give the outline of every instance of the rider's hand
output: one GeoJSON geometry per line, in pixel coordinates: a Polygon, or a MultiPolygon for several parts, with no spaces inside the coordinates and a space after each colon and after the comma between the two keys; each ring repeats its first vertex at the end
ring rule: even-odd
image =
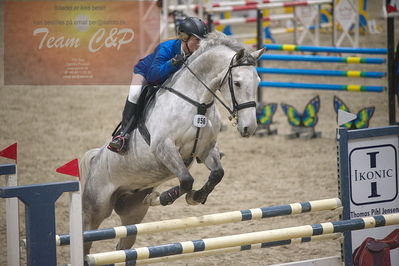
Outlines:
{"type": "Polygon", "coordinates": [[[182,54],[178,54],[173,58],[172,57],[171,61],[174,66],[178,66],[182,65],[185,60],[185,58],[182,54]]]}

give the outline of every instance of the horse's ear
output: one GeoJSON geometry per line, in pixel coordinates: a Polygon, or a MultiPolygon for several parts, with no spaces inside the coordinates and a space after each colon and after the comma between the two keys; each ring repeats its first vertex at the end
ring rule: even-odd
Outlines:
{"type": "Polygon", "coordinates": [[[243,48],[239,50],[236,54],[236,61],[238,61],[243,58],[245,53],[245,49],[243,48]]]}
{"type": "Polygon", "coordinates": [[[266,50],[267,49],[263,48],[261,49],[260,49],[251,53],[251,54],[257,61],[261,56],[266,50]]]}

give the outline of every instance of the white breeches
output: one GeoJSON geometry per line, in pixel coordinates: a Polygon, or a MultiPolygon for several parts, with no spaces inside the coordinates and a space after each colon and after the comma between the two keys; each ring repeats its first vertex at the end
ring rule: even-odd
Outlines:
{"type": "Polygon", "coordinates": [[[129,102],[133,103],[137,103],[139,97],[142,89],[142,86],[145,85],[145,81],[144,77],[139,74],[133,74],[133,76],[131,84],[129,89],[128,100],[129,102]]]}
{"type": "Polygon", "coordinates": [[[143,85],[130,85],[128,99],[129,102],[133,103],[137,103],[139,97],[141,92],[142,86],[143,85]]]}

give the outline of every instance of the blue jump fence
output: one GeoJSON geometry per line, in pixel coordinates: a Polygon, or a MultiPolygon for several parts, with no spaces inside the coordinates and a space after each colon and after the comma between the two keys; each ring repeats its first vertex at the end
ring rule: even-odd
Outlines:
{"type": "Polygon", "coordinates": [[[277,74],[300,75],[307,75],[326,76],[330,76],[351,77],[355,77],[376,78],[381,78],[385,76],[385,72],[374,72],[352,71],[329,70],[306,69],[296,69],[274,68],[264,68],[258,67],[256,72],[263,74],[277,74]]]}
{"type": "Polygon", "coordinates": [[[378,54],[387,55],[387,48],[363,48],[341,47],[319,46],[306,46],[286,44],[278,45],[280,44],[267,44],[263,46],[268,50],[292,51],[313,52],[339,53],[364,54],[378,54]]]}
{"type": "Polygon", "coordinates": [[[265,54],[261,56],[261,60],[272,61],[274,60],[279,61],[302,61],[309,62],[332,63],[336,63],[359,64],[382,64],[386,63],[386,58],[371,57],[373,58],[365,57],[352,57],[330,56],[308,55],[294,55],[272,54],[265,54]]]}
{"type": "MultiPolygon", "coordinates": [[[[56,252],[56,241],[55,237],[56,233],[55,222],[55,203],[63,192],[79,191],[79,181],[72,181],[66,182],[42,184],[38,184],[10,187],[0,187],[0,198],[10,198],[17,197],[25,204],[26,216],[25,226],[26,230],[27,250],[27,257],[28,265],[32,266],[57,265],[56,252]]],[[[8,175],[16,173],[16,165],[0,165],[0,175],[8,175]]]]}
{"type": "MultiPolygon", "coordinates": [[[[368,78],[382,78],[386,76],[386,72],[370,71],[359,71],[355,70],[343,71],[337,70],[315,69],[278,68],[273,68],[257,67],[258,74],[301,75],[335,77],[368,78]]],[[[386,58],[374,58],[351,56],[346,57],[336,56],[301,55],[266,54],[261,56],[261,60],[293,61],[291,62],[301,61],[327,63],[367,64],[385,64],[386,58]]],[[[386,86],[359,85],[353,84],[346,85],[338,84],[298,83],[294,82],[261,81],[259,87],[291,88],[296,89],[334,90],[341,91],[376,92],[383,92],[386,86]]],[[[263,46],[268,50],[309,52],[316,53],[320,52],[327,53],[369,54],[386,55],[388,50],[384,48],[363,48],[341,47],[317,46],[309,46],[268,44],[263,46]]],[[[258,95],[260,102],[262,98],[260,91],[258,95]]]]}
{"type": "Polygon", "coordinates": [[[371,86],[351,85],[329,84],[321,84],[305,83],[283,82],[275,82],[261,81],[259,85],[261,87],[267,87],[290,88],[307,89],[328,90],[348,91],[379,92],[383,92],[385,88],[386,87],[380,86],[371,86]]]}

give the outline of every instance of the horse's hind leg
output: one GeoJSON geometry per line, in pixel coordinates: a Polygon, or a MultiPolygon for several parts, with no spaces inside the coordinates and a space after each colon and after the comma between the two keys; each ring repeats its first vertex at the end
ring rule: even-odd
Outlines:
{"type": "MultiPolygon", "coordinates": [[[[120,217],[122,225],[129,225],[136,224],[140,223],[143,219],[148,210],[149,206],[144,204],[143,203],[144,198],[153,191],[153,187],[145,190],[137,192],[128,192],[121,195],[117,198],[114,209],[115,211],[120,217]]],[[[136,235],[132,235],[125,238],[120,239],[116,247],[119,250],[128,249],[132,247],[136,240],[136,235]]]]}
{"type": "Polygon", "coordinates": [[[209,153],[209,154],[205,160],[205,164],[211,172],[207,181],[201,189],[197,191],[192,190],[191,192],[187,193],[186,198],[187,203],[194,205],[201,203],[203,204],[206,202],[208,195],[212,192],[215,187],[222,179],[224,175],[224,171],[221,164],[220,158],[220,154],[219,150],[216,145],[209,153]]]}
{"type": "MultiPolygon", "coordinates": [[[[110,187],[107,191],[106,187],[101,187],[104,188],[100,191],[96,191],[94,192],[86,187],[83,194],[82,198],[83,212],[83,219],[84,231],[98,229],[99,225],[111,214],[114,205],[112,202],[112,191],[110,187]],[[98,196],[101,195],[101,197],[98,196]]],[[[85,242],[84,245],[84,254],[89,254],[92,244],[92,242],[85,242]]]]}

